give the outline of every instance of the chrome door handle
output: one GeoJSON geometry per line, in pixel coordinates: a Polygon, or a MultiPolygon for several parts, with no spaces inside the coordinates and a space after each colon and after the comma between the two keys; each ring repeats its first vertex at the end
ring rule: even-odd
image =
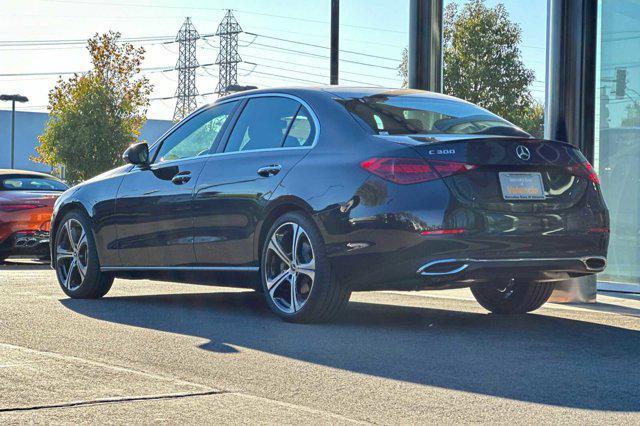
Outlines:
{"type": "Polygon", "coordinates": [[[282,167],[281,165],[277,164],[272,164],[274,165],[265,166],[258,169],[257,172],[260,176],[267,177],[273,176],[279,173],[282,167]]]}
{"type": "Polygon", "coordinates": [[[186,183],[191,179],[190,172],[191,171],[183,171],[185,172],[180,172],[175,175],[171,180],[173,184],[180,185],[186,183]]]}

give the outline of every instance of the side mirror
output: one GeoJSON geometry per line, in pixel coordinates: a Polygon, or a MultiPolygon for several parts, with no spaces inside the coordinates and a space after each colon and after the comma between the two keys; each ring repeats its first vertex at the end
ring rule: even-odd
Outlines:
{"type": "Polygon", "coordinates": [[[131,164],[138,165],[147,165],[149,161],[149,152],[148,143],[144,142],[134,144],[127,148],[123,154],[122,158],[127,162],[131,164]]]}

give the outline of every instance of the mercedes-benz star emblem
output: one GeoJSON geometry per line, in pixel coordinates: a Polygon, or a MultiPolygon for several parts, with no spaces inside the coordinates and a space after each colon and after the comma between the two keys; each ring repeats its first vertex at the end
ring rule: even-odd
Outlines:
{"type": "Polygon", "coordinates": [[[531,156],[530,152],[528,148],[522,145],[518,145],[516,148],[516,154],[518,158],[525,161],[529,160],[531,156]]]}

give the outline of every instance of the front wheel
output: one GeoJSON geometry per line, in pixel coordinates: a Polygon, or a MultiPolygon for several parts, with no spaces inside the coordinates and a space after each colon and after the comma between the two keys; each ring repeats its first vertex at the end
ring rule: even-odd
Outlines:
{"type": "Polygon", "coordinates": [[[268,304],[274,313],[287,321],[298,322],[319,322],[331,319],[346,305],[350,296],[350,289],[338,282],[331,270],[322,236],[315,224],[309,217],[300,212],[291,212],[280,217],[272,226],[268,233],[263,247],[261,259],[261,274],[264,293],[268,304]]]}
{"type": "Polygon", "coordinates": [[[505,284],[498,284],[478,285],[471,287],[471,291],[478,303],[491,312],[499,314],[521,314],[533,311],[541,307],[549,298],[554,288],[553,283],[547,283],[517,282],[511,281],[505,284]]]}
{"type": "Polygon", "coordinates": [[[80,212],[72,211],[64,216],[56,233],[54,250],[56,275],[63,291],[71,298],[84,299],[93,299],[102,297],[110,290],[114,278],[109,274],[101,272],[94,238],[89,220],[80,212]]]}

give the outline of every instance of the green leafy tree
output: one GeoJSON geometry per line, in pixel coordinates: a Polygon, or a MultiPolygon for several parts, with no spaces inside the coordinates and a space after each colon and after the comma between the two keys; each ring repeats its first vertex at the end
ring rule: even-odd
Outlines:
{"type": "Polygon", "coordinates": [[[50,116],[43,133],[39,138],[40,145],[36,149],[39,155],[35,160],[54,166],[64,165],[67,179],[71,182],[80,182],[118,165],[121,161],[121,153],[127,146],[136,141],[144,124],[152,87],[147,77],[139,77],[140,66],[144,58],[144,49],[135,47],[127,43],[119,43],[120,33],[110,32],[102,35],[97,34],[87,41],[93,67],[89,72],[81,75],[76,74],[67,81],[60,79],[49,94],[49,104],[50,116]]]}
{"type": "MultiPolygon", "coordinates": [[[[534,80],[534,72],[526,67],[522,61],[519,46],[521,42],[521,28],[510,20],[504,5],[499,4],[492,8],[487,7],[484,0],[471,0],[460,9],[456,3],[449,3],[444,12],[443,51],[443,71],[444,93],[461,98],[481,106],[507,119],[537,137],[542,137],[543,106],[532,97],[530,87],[534,80]]],[[[408,56],[405,48],[399,70],[399,75],[403,77],[403,84],[407,86],[408,56]]]]}

